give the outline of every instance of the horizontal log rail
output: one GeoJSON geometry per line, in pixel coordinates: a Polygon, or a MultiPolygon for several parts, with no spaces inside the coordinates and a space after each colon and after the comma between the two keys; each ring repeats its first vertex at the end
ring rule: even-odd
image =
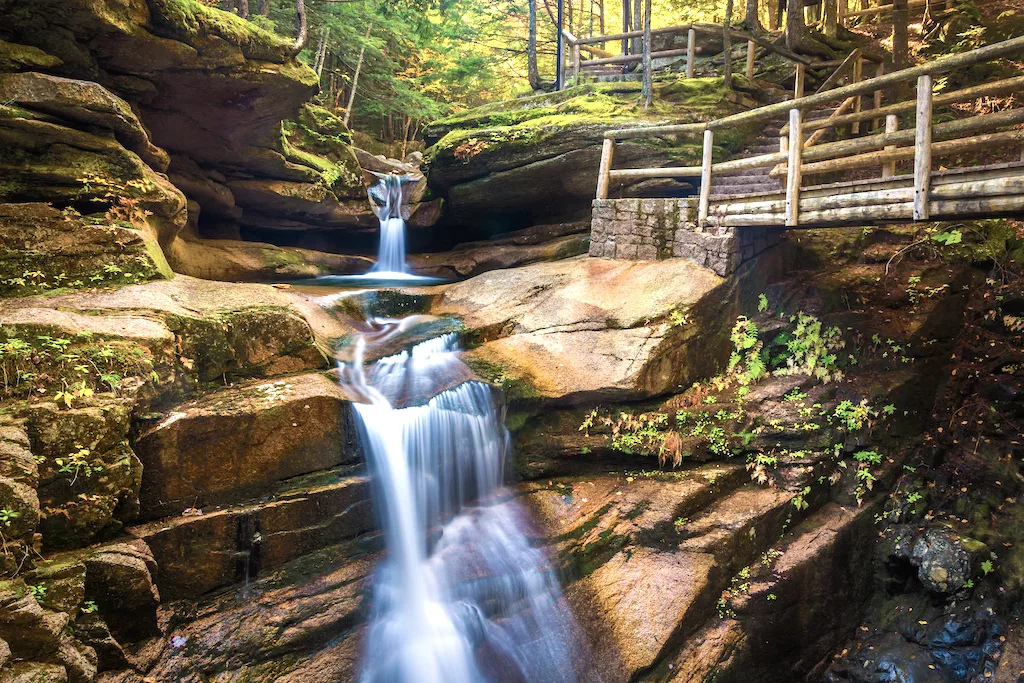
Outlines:
{"type": "Polygon", "coordinates": [[[723,215],[742,224],[798,226],[832,221],[883,220],[897,216],[928,221],[935,212],[945,215],[952,204],[962,199],[972,214],[986,214],[1006,210],[1024,197],[1005,198],[1005,190],[1024,196],[1024,155],[1009,171],[1013,177],[979,180],[975,190],[960,182],[933,187],[937,176],[932,160],[987,149],[1014,149],[1024,145],[1024,106],[934,123],[934,110],[983,97],[1024,92],[1024,77],[1009,78],[935,95],[933,78],[946,72],[1024,53],[1024,36],[892,73],[880,66],[873,78],[863,78],[864,56],[856,51],[844,60],[826,84],[836,84],[852,70],[852,82],[834,89],[706,122],[607,130],[597,199],[606,199],[613,182],[661,178],[700,179],[697,201],[698,230],[715,215],[719,225],[723,215]],[[704,136],[701,166],[613,169],[612,161],[617,141],[651,137],[704,136]],[[779,152],[719,162],[713,160],[715,131],[741,125],[777,120],[785,115],[789,122],[780,127],[779,152]],[[768,176],[782,179],[786,191],[766,200],[758,195],[737,195],[725,202],[711,202],[711,181],[714,176],[774,166],[768,176]],[[882,175],[876,193],[849,190],[836,196],[802,197],[804,178],[880,166],[882,175]],[[882,105],[882,93],[893,86],[917,80],[914,99],[882,105]],[[806,121],[807,112],[836,102],[829,116],[819,120],[806,121]],[[851,136],[826,142],[825,133],[848,125],[851,136]],[[913,174],[896,178],[897,162],[913,162],[913,174]],[[914,127],[900,130],[899,115],[915,114],[914,127]],[[873,108],[863,109],[865,96],[874,94],[873,108]],[[861,125],[873,120],[868,132],[862,135],[861,125]]]}

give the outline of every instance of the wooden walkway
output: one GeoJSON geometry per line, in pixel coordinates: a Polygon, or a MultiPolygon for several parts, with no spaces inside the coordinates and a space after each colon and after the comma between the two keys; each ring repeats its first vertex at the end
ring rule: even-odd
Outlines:
{"type": "Polygon", "coordinates": [[[698,230],[706,226],[741,227],[749,226],[828,227],[915,221],[935,221],[969,217],[1019,216],[1024,210],[1024,110],[1019,95],[1024,92],[1024,77],[997,80],[951,92],[934,93],[934,77],[951,71],[1024,53],[1024,36],[877,77],[709,122],[613,130],[606,132],[596,198],[606,200],[619,182],[655,178],[673,178],[699,185],[698,230]],[[673,138],[703,135],[704,153],[700,167],[614,168],[615,147],[622,140],[654,137],[673,138]],[[789,121],[779,131],[779,151],[720,162],[714,159],[714,132],[740,125],[777,121],[789,121]],[[712,180],[719,175],[766,168],[783,183],[784,191],[711,197],[712,180]],[[1016,107],[964,116],[964,105],[982,98],[1017,94],[1016,107]],[[881,93],[908,89],[916,81],[916,93],[886,105],[881,93]],[[972,165],[963,159],[979,159],[978,153],[1003,160],[1000,164],[972,165]],[[806,114],[824,107],[834,108],[829,116],[809,122],[806,114]],[[875,178],[847,180],[851,175],[871,175],[871,169],[879,172],[875,178]],[[968,166],[947,168],[937,165],[938,159],[968,166]],[[833,142],[823,142],[826,132],[838,138],[833,142]]]}

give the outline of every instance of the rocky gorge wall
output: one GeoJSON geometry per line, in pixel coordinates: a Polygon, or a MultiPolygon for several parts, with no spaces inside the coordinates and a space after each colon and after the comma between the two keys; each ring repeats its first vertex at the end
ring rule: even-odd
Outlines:
{"type": "Polygon", "coordinates": [[[645,199],[597,199],[593,201],[593,214],[589,254],[594,257],[635,260],[654,260],[670,258],[685,258],[724,277],[735,273],[740,266],[778,244],[785,229],[756,227],[742,228],[714,227],[699,229],[696,222],[697,198],[671,199],[645,199]]]}

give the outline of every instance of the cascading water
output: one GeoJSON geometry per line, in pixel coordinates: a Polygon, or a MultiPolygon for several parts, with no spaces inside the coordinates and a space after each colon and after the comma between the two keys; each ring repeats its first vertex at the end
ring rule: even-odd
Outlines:
{"type": "Polygon", "coordinates": [[[403,208],[406,202],[405,191],[411,177],[391,174],[380,176],[377,185],[368,191],[371,205],[380,222],[380,238],[377,262],[369,272],[384,277],[399,277],[410,274],[405,258],[405,221],[403,215],[403,208]]]}
{"type": "Polygon", "coordinates": [[[426,404],[398,409],[391,406],[410,388],[443,383],[461,366],[454,334],[426,341],[399,355],[381,359],[363,371],[364,340],[360,337],[354,362],[340,373],[349,390],[368,401],[356,405],[387,549],[387,559],[377,572],[361,682],[366,683],[505,683],[545,681],[568,683],[577,680],[572,663],[575,628],[561,600],[558,583],[541,550],[531,547],[524,532],[526,517],[501,483],[508,438],[491,386],[477,381],[464,382],[434,395],[426,404]]]}
{"type": "Polygon", "coordinates": [[[417,183],[422,181],[422,176],[414,174],[397,175],[375,173],[378,182],[367,190],[371,206],[380,223],[380,235],[377,262],[368,272],[354,275],[330,275],[317,277],[302,283],[323,286],[357,286],[397,284],[433,284],[445,281],[439,278],[418,275],[412,272],[406,261],[406,227],[405,218],[410,195],[417,183]]]}

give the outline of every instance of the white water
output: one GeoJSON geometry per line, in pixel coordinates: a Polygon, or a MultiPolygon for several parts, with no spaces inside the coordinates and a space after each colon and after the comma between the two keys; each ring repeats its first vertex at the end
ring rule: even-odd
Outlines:
{"type": "Polygon", "coordinates": [[[567,683],[577,680],[572,665],[573,626],[560,597],[558,584],[542,550],[531,547],[524,531],[528,520],[501,485],[508,440],[490,385],[469,381],[438,394],[423,405],[394,410],[385,396],[407,391],[410,385],[427,386],[459,362],[454,334],[426,341],[404,353],[380,360],[364,372],[362,358],[365,342],[360,338],[355,362],[340,373],[350,390],[364,396],[368,402],[356,405],[388,555],[376,576],[360,683],[508,683],[544,681],[567,683]]]}
{"type": "Polygon", "coordinates": [[[411,186],[412,176],[378,174],[378,184],[368,190],[371,207],[379,219],[380,235],[377,261],[370,270],[362,274],[321,276],[314,279],[321,285],[383,285],[394,284],[409,285],[418,284],[425,285],[443,282],[443,279],[418,275],[412,272],[406,261],[406,225],[403,212],[408,199],[408,191],[411,186]]]}

